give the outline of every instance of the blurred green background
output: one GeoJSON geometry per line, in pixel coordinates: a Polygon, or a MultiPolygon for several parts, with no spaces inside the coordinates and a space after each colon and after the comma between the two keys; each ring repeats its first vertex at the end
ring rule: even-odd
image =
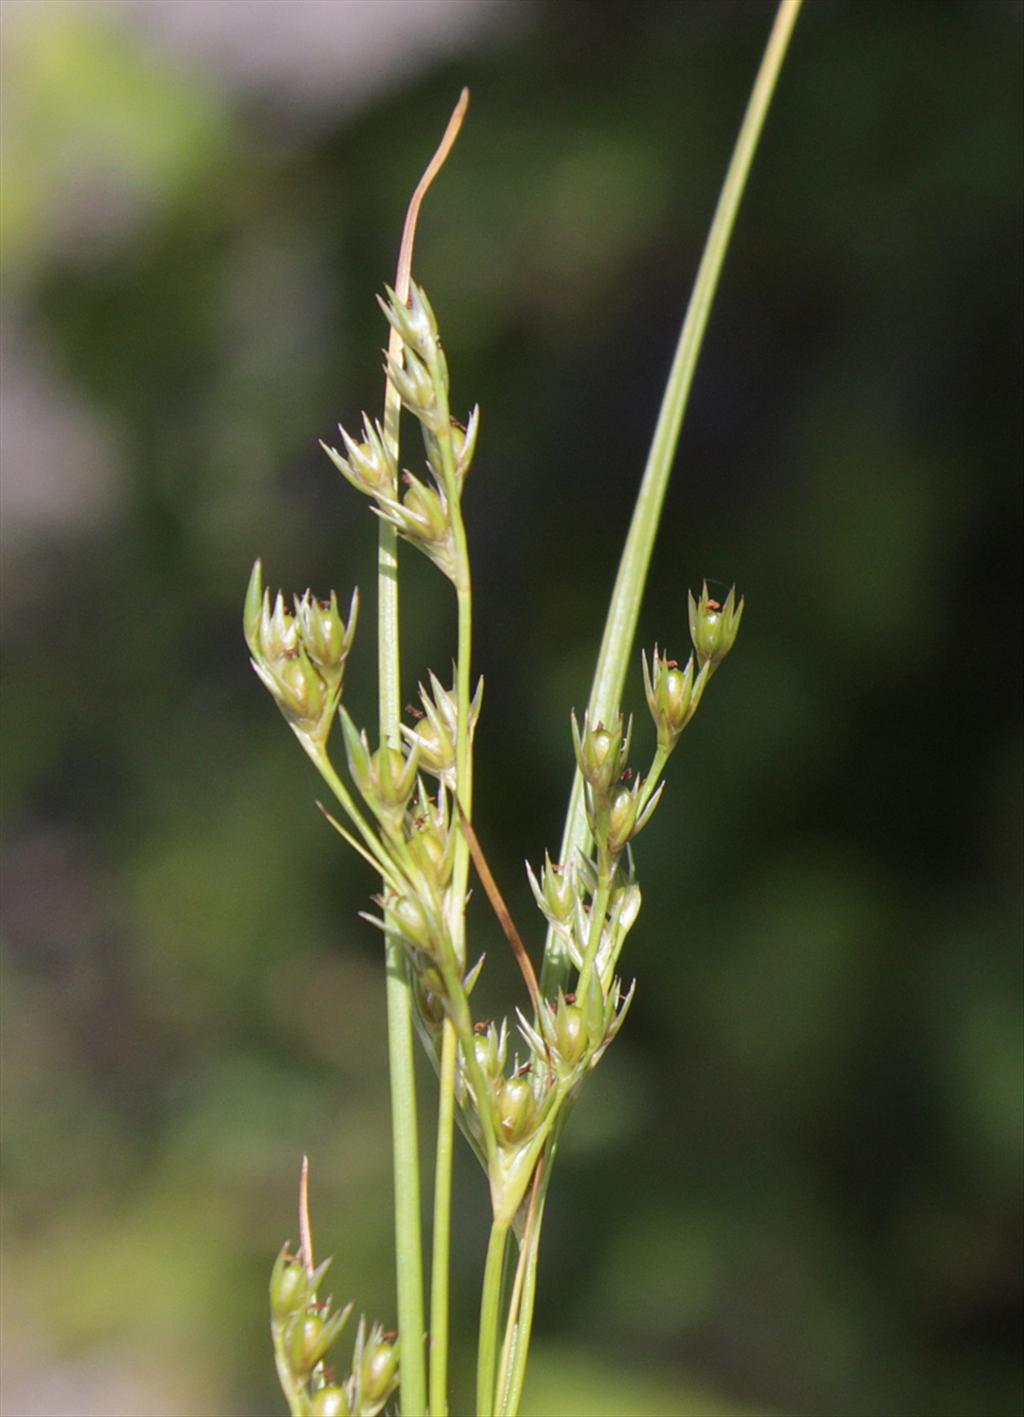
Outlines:
{"type": "MultiPolygon", "coordinates": [[[[391,276],[407,197],[464,81],[474,93],[464,136],[425,208],[416,267],[441,317],[458,410],[480,401],[483,433],[466,505],[477,570],[478,666],[488,682],[479,743],[478,828],[519,920],[536,922],[520,863],[557,848],[571,768],[568,709],[584,703],[612,577],[693,271],[772,12],[762,3],[584,0],[210,0],[9,1],[4,12],[4,1411],[13,1416],[235,1417],[280,1412],[264,1316],[268,1267],[293,1222],[298,1157],[310,1152],[318,1249],[336,1255],[333,1290],[393,1322],[388,1126],[379,938],[355,918],[373,885],[313,809],[320,785],[245,661],[239,607],[255,554],[275,585],[372,591],[373,519],[315,445],[381,402],[379,288],[391,276]]],[[[707,575],[748,595],[742,638],[675,759],[666,800],[637,853],[646,902],[624,962],[639,979],[633,1014],[574,1117],[551,1192],[528,1411],[535,1417],[659,1414],[694,1417],[1007,1417],[1021,1411],[1020,609],[1021,6],[1012,0],[810,0],[797,30],[711,321],[642,616],[642,641],[686,655],[685,590],[707,575]]],[[[464,1159],[456,1193],[457,1413],[465,1412],[485,1226],[481,1178],[464,1159]]],[[[431,569],[405,556],[406,698],[428,665],[444,673],[453,651],[451,600],[431,569]]],[[[373,614],[366,614],[350,672],[349,702],[364,721],[373,712],[373,614]]],[[[480,1007],[496,1010],[514,981],[483,909],[475,936],[490,955],[480,1007]]]]}

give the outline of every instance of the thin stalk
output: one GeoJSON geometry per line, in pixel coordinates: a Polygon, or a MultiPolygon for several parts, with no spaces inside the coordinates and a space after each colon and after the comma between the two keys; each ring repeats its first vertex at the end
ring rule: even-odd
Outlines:
{"type": "MultiPolygon", "coordinates": [[[[475,1052],[472,1015],[461,979],[449,961],[441,959],[438,962],[448,999],[449,1016],[453,1025],[458,1043],[462,1050],[464,1068],[474,1099],[486,1098],[488,1094],[486,1078],[475,1052]]],[[[497,1151],[497,1138],[492,1111],[485,1105],[480,1105],[478,1100],[477,1112],[481,1133],[480,1142],[485,1168],[489,1171],[497,1151]]]]}
{"type": "MultiPolygon", "coordinates": [[[[401,1407],[410,1417],[427,1411],[427,1380],[423,1340],[425,1322],[423,1288],[422,1232],[411,980],[401,940],[393,934],[386,934],[386,992],[394,1170],[397,1309],[402,1345],[400,1372],[401,1407]]],[[[378,636],[379,720],[381,741],[401,749],[400,720],[401,693],[397,537],[394,527],[381,519],[378,532],[378,636]]],[[[415,232],[421,201],[457,137],[469,95],[464,89],[439,146],[416,187],[406,215],[394,288],[401,301],[408,297],[415,232]]],[[[384,433],[398,467],[401,402],[397,391],[389,378],[385,388],[384,433]]],[[[389,337],[389,351],[396,359],[401,351],[394,330],[389,337]]]]}
{"type": "Polygon", "coordinates": [[[505,1333],[495,1391],[495,1405],[498,1415],[504,1411],[513,1360],[520,1332],[520,1317],[524,1280],[534,1239],[541,1188],[543,1183],[544,1161],[543,1156],[535,1169],[532,1192],[522,1237],[520,1241],[512,1289],[505,1307],[507,1316],[505,1333]]]}
{"type": "Polygon", "coordinates": [[[275,1321],[272,1325],[272,1336],[277,1374],[283,1393],[288,1404],[290,1417],[301,1417],[304,1412],[308,1411],[308,1402],[302,1386],[293,1375],[292,1366],[288,1358],[285,1347],[285,1326],[275,1321]]]}
{"type": "MultiPolygon", "coordinates": [[[[447,1411],[447,1372],[449,1321],[449,1277],[457,1047],[456,1027],[451,1019],[445,1018],[442,1035],[442,1065],[440,1070],[432,1245],[430,1405],[431,1417],[444,1417],[447,1411]]],[[[469,735],[472,619],[471,590],[465,532],[458,500],[450,500],[460,574],[457,590],[458,605],[456,787],[456,800],[468,820],[472,810],[472,764],[469,735]]],[[[470,857],[465,833],[460,828],[454,844],[449,931],[457,968],[460,973],[465,971],[465,904],[470,857]]],[[[446,464],[451,458],[451,483],[455,480],[450,437],[441,443],[446,464]]],[[[466,1065],[472,1069],[475,1059],[470,1036],[466,1065]]],[[[487,1105],[486,1094],[477,1089],[481,1110],[487,1105]]]]}
{"type": "MultiPolygon", "coordinates": [[[[729,241],[771,99],[802,0],[781,0],[745,113],[713,217],[664,394],[644,474],[614,586],[591,691],[589,709],[592,723],[610,714],[620,700],[654,542],[695,369],[729,241]]],[[[574,780],[559,860],[569,863],[586,844],[588,836],[580,773],[574,780]]],[[[541,984],[545,996],[550,997],[568,981],[569,961],[553,930],[548,930],[541,984]]]]}
{"type": "Polygon", "coordinates": [[[498,1326],[500,1319],[501,1283],[509,1225],[495,1221],[492,1225],[486,1259],[481,1298],[477,1376],[477,1417],[494,1417],[498,1326]]]}
{"type": "Polygon", "coordinates": [[[435,1174],[430,1303],[431,1317],[429,1378],[429,1411],[437,1417],[443,1417],[447,1410],[448,1350],[449,1344],[449,1314],[451,1203],[451,1187],[454,1145],[455,1085],[458,1043],[454,1024],[446,1016],[442,1026],[435,1174]]]}
{"type": "MultiPolygon", "coordinates": [[[[362,857],[374,871],[383,872],[385,863],[374,858],[359,842],[322,804],[318,803],[318,807],[328,822],[356,854],[362,857]]],[[[384,878],[393,890],[401,894],[403,887],[403,877],[398,874],[390,867],[388,873],[384,878]]]]}
{"type": "Polygon", "coordinates": [[[577,986],[577,992],[581,1000],[587,1000],[591,976],[604,930],[616,867],[612,861],[606,845],[602,842],[599,846],[597,888],[591,902],[590,928],[586,951],[577,986]]]}
{"type": "MultiPolygon", "coordinates": [[[[388,931],[385,936],[386,1002],[394,1180],[396,1292],[402,1359],[400,1367],[401,1410],[414,1415],[426,1411],[426,1372],[423,1336],[425,1327],[418,1131],[411,985],[403,944],[398,936],[388,931]]],[[[399,665],[397,547],[394,530],[381,521],[378,546],[380,729],[381,741],[399,747],[399,665]]]]}
{"type": "Polygon", "coordinates": [[[641,813],[661,782],[662,774],[670,756],[670,752],[659,747],[656,752],[647,775],[640,790],[638,806],[638,815],[641,813]]]}
{"type": "Polygon", "coordinates": [[[516,1417],[518,1411],[524,1384],[531,1337],[536,1295],[540,1237],[546,1192],[546,1185],[539,1201],[533,1236],[524,1257],[523,1282],[514,1341],[511,1348],[508,1375],[499,1398],[497,1417],[516,1417]]]}
{"type": "MultiPolygon", "coordinates": [[[[381,846],[377,835],[357,806],[353,798],[324,751],[309,754],[324,781],[328,785],[365,842],[368,850],[360,853],[367,859],[372,860],[387,885],[394,885],[395,866],[381,846]]],[[[340,823],[331,823],[341,832],[340,823]]]]}
{"type": "MultiPolygon", "coordinates": [[[[448,894],[448,928],[455,964],[460,976],[466,968],[465,909],[470,860],[469,842],[460,822],[472,820],[473,770],[470,735],[472,628],[472,588],[468,545],[462,511],[445,382],[438,369],[433,369],[434,389],[439,418],[435,438],[452,526],[455,566],[454,579],[457,601],[456,705],[457,710],[455,799],[459,825],[454,844],[452,878],[448,894]]],[[[442,1038],[442,1064],[439,1088],[437,1159],[435,1174],[431,1294],[432,1356],[430,1378],[431,1417],[443,1417],[447,1410],[447,1360],[448,1352],[450,1243],[457,1050],[456,1032],[464,1036],[463,1050],[471,1077],[478,1072],[472,1041],[472,1026],[467,1007],[460,1028],[446,1018],[442,1038]]],[[[474,1090],[482,1115],[488,1102],[478,1080],[474,1090]]],[[[494,1153],[485,1127],[488,1158],[494,1153]]],[[[490,1119],[481,1115],[482,1124],[490,1119]]]]}
{"type": "Polygon", "coordinates": [[[540,1241],[547,1193],[560,1135],[566,1119],[564,1113],[552,1135],[539,1166],[544,1166],[528,1237],[524,1236],[525,1263],[514,1346],[512,1350],[507,1381],[499,1396],[498,1417],[516,1417],[521,1399],[529,1351],[535,1305],[540,1241]]]}

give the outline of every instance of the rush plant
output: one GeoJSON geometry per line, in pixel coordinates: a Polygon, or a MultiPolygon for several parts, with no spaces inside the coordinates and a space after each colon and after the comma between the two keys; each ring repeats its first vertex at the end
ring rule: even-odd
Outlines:
{"type": "Polygon", "coordinates": [[[453,1155],[456,1123],[480,1163],[490,1196],[491,1226],[483,1268],[476,1383],[478,1417],[513,1417],[519,1410],[529,1351],[545,1203],[563,1130],[582,1087],[622,1028],[636,986],[624,982],[619,959],[642,905],[633,846],[663,799],[665,768],[736,639],[744,608],[732,589],[721,604],[704,588],[689,599],[689,650],[670,626],[669,650],[642,656],[643,680],[656,743],[649,761],[634,767],[633,720],[619,704],[647,570],[696,361],[738,205],[800,2],[782,0],[725,179],[676,352],[614,587],[589,702],[565,718],[576,769],[559,852],[527,870],[546,938],[538,971],[501,897],[474,832],[473,741],[484,688],[473,676],[473,587],[463,504],[482,426],[478,408],[454,403],[438,320],[424,289],[410,278],[419,204],[455,140],[468,100],[465,91],[409,206],[395,284],[378,299],[389,329],[382,417],[363,415],[361,428],[324,452],[377,517],[378,716],[374,726],[357,724],[343,702],[346,665],[359,619],[358,591],[344,613],[337,596],[271,594],[256,561],[245,600],[244,629],[254,668],[336,801],[325,819],[379,879],[366,920],[381,933],[387,1002],[394,1159],[398,1337],[360,1319],[347,1377],[328,1360],[350,1313],[318,1297],[327,1264],[315,1265],[303,1162],[297,1250],[281,1249],[270,1282],[271,1331],[278,1374],[292,1417],[375,1417],[396,1392],[403,1417],[444,1417],[448,1410],[449,1274],[453,1155]],[[425,666],[412,722],[400,720],[399,543],[427,556],[454,591],[456,656],[451,684],[425,666]],[[474,1016],[473,991],[482,966],[466,935],[466,904],[473,870],[496,913],[522,974],[524,995],[499,1022],[474,1016]],[[431,1060],[438,1086],[428,1318],[424,1300],[414,1032],[431,1060]],[[418,429],[421,457],[400,441],[403,410],[418,429]]]}

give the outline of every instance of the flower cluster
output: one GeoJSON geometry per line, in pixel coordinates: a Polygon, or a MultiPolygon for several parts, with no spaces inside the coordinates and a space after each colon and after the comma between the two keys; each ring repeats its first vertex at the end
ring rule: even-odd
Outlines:
{"type": "Polygon", "coordinates": [[[341,699],[346,662],[353,643],[359,608],[358,590],[353,592],[347,623],[342,618],[334,591],[326,601],[317,598],[308,590],[289,607],[279,592],[271,605],[270,591],[263,588],[261,561],[255,561],[245,600],[244,631],[255,671],[308,751],[315,755],[323,752],[341,699]]]}
{"type": "Polygon", "coordinates": [[[424,291],[413,282],[408,302],[403,302],[391,288],[379,303],[387,319],[400,338],[401,356],[386,355],[385,372],[404,405],[420,423],[426,451],[426,481],[405,469],[399,478],[396,451],[380,424],[363,415],[363,437],[359,441],[340,429],[344,452],[321,444],[337,468],[356,489],[372,499],[376,514],[393,526],[401,537],[424,553],[454,582],[459,574],[452,504],[458,501],[475,452],[479,423],[479,410],[474,408],[465,427],[452,418],[449,407],[449,374],[433,311],[424,291]]]}
{"type": "Polygon", "coordinates": [[[547,855],[539,875],[527,864],[528,877],[538,907],[546,921],[556,951],[577,973],[575,994],[565,994],[560,986],[531,1026],[521,1019],[520,1027],[536,1059],[542,1055],[552,1060],[559,1077],[570,1080],[570,1094],[585,1071],[595,1066],[618,1031],[634,994],[632,986],[626,994],[615,972],[624,943],[639,913],[642,898],[635,876],[631,844],[655,812],[664,790],[663,770],[680,737],[697,712],[708,681],[735,642],[744,605],[731,589],[723,607],[710,598],[705,584],[699,600],[690,595],[690,625],[694,651],[684,668],[657,650],[642,665],[646,698],[656,732],[656,748],[647,774],[641,775],[628,765],[634,726],[617,710],[594,722],[587,711],[581,728],[574,713],[571,718],[573,746],[582,786],[591,850],[559,865],[547,855]]]}
{"type": "Polygon", "coordinates": [[[310,1269],[284,1246],[277,1257],[270,1280],[271,1327],[278,1374],[294,1417],[377,1417],[398,1385],[398,1343],[376,1324],[369,1328],[362,1317],[358,1326],[349,1375],[341,1381],[325,1361],[352,1312],[352,1304],[333,1312],[331,1299],[322,1302],[317,1299],[317,1289],[331,1261],[310,1269]]]}
{"type": "MultiPolygon", "coordinates": [[[[446,1055],[463,1129],[488,1176],[494,1224],[502,1232],[523,1220],[530,1186],[582,1083],[620,1030],[633,997],[616,974],[622,950],[641,907],[631,847],[662,799],[664,768],[737,635],[744,604],[731,590],[722,606],[706,590],[688,600],[693,653],[684,667],[656,650],[643,664],[644,687],[657,738],[648,771],[640,775],[629,765],[634,725],[619,710],[571,716],[572,740],[589,832],[589,846],[558,865],[547,856],[539,873],[528,867],[530,886],[567,975],[543,993],[480,850],[463,794],[482,697],[482,681],[471,696],[468,650],[462,636],[452,689],[430,672],[408,723],[375,746],[342,703],[342,688],[359,608],[355,593],[345,622],[334,594],[322,602],[308,591],[289,606],[264,590],[258,561],[246,596],[244,628],[254,668],[327,782],[348,821],[328,820],[383,879],[374,914],[363,914],[404,952],[420,1036],[439,1070],[446,1055]],[[484,960],[468,968],[464,924],[470,854],[527,980],[532,1008],[509,1021],[474,1023],[470,1000],[484,960]],[[340,718],[349,787],[326,755],[334,717],[340,718]]],[[[394,333],[386,366],[397,427],[396,396],[420,425],[426,456],[426,476],[400,470],[390,429],[364,416],[360,440],[342,431],[343,452],[325,449],[347,480],[372,502],[375,514],[435,563],[456,586],[461,612],[470,590],[461,497],[476,445],[480,417],[475,409],[464,428],[450,417],[448,369],[432,307],[415,284],[407,302],[390,289],[381,304],[394,333]]],[[[279,1255],[270,1289],[277,1368],[294,1414],[304,1417],[379,1413],[396,1384],[397,1350],[378,1328],[359,1327],[350,1377],[338,1384],[323,1363],[348,1315],[316,1301],[322,1271],[284,1251],[279,1255]]]]}

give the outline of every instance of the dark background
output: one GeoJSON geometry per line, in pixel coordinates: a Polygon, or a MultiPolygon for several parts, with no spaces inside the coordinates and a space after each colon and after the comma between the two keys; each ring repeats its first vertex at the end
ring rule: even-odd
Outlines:
{"type": "MultiPolygon", "coordinates": [[[[483,433],[465,505],[476,566],[477,665],[488,683],[480,731],[477,826],[528,937],[541,938],[520,863],[557,849],[570,775],[569,707],[583,707],[612,578],[693,272],[772,13],[761,3],[449,3],[124,3],[8,5],[5,21],[4,786],[5,1412],[179,1417],[279,1412],[264,1312],[269,1263],[293,1223],[298,1157],[310,1152],[318,1249],[335,1255],[334,1292],[393,1322],[388,1123],[379,938],[355,917],[374,885],[313,810],[320,785],[247,665],[240,629],[241,596],[256,553],[276,586],[362,587],[369,603],[350,670],[349,706],[366,721],[373,707],[372,518],[315,445],[381,402],[384,326],[372,297],[391,276],[407,197],[464,81],[474,93],[465,133],[424,209],[416,266],[439,314],[460,411],[480,401],[483,433]]],[[[1006,1417],[1021,1410],[1018,1352],[1021,1203],[1019,536],[1020,470],[1021,5],[810,0],[801,18],[738,225],[693,393],[642,615],[641,642],[686,655],[686,587],[737,581],[749,601],[741,638],[673,762],[667,798],[637,851],[646,903],[623,962],[639,980],[633,1013],[572,1120],[547,1214],[530,1413],[1006,1417]]],[[[433,571],[404,556],[405,695],[454,653],[451,597],[433,571]]],[[[455,1291],[463,1412],[486,1228],[481,1178],[467,1162],[458,1175],[455,1291]]],[[[474,936],[491,955],[480,1008],[506,1010],[514,981],[483,909],[474,936]]],[[[643,709],[637,663],[628,703],[643,709]]]]}

